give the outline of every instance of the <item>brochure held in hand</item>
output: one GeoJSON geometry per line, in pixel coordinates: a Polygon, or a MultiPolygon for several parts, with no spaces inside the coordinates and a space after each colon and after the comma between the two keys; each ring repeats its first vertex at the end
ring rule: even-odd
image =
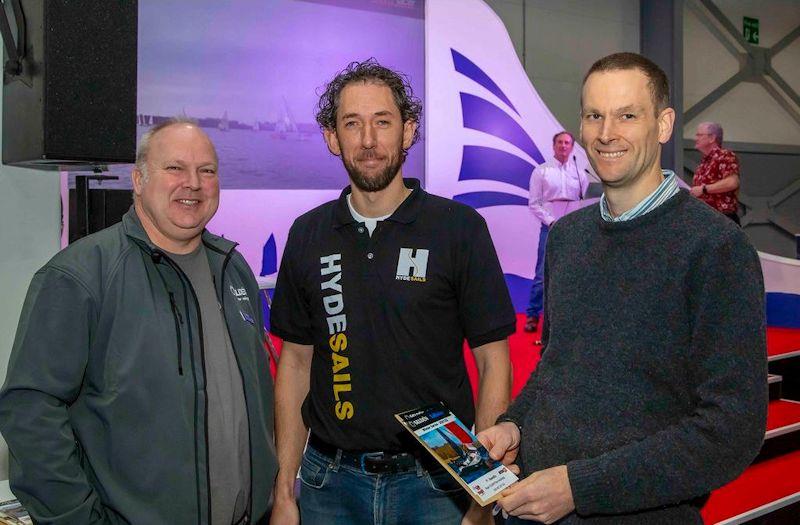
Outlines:
{"type": "Polygon", "coordinates": [[[518,478],[506,466],[490,457],[488,451],[473,434],[442,402],[435,404],[403,412],[395,415],[399,422],[408,430],[482,507],[497,500],[504,489],[516,482],[518,478]]]}

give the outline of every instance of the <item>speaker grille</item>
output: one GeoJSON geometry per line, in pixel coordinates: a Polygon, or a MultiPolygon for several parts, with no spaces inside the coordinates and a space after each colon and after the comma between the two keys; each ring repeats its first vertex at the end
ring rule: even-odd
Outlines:
{"type": "Polygon", "coordinates": [[[36,63],[27,64],[34,75],[34,86],[41,86],[41,95],[34,97],[33,90],[27,90],[20,86],[4,90],[4,108],[14,107],[16,101],[7,98],[17,96],[27,104],[33,101],[41,106],[38,110],[27,114],[28,119],[15,115],[16,124],[4,119],[4,139],[10,133],[25,133],[25,152],[9,151],[4,142],[3,161],[26,165],[50,166],[57,162],[68,164],[93,163],[133,162],[135,154],[136,127],[137,45],[138,1],[131,0],[22,0],[23,10],[39,19],[28,18],[30,44],[35,50],[36,63]],[[40,151],[31,151],[30,144],[39,144],[40,151]],[[27,119],[41,120],[36,124],[27,119]]]}

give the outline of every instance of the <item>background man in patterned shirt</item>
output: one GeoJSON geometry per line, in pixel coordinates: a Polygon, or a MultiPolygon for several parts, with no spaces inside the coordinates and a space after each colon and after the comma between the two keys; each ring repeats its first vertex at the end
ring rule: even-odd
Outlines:
{"type": "Polygon", "coordinates": [[[739,171],[739,162],[734,152],[722,148],[723,130],[720,124],[712,122],[699,123],[695,137],[695,148],[704,155],[695,172],[691,193],[738,224],[740,223],[737,213],[738,205],[739,171]]]}

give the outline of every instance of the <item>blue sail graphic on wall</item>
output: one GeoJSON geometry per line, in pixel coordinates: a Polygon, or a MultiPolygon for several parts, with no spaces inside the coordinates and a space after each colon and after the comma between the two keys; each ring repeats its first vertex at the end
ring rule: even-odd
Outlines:
{"type": "MultiPolygon", "coordinates": [[[[528,189],[530,176],[536,164],[543,164],[545,160],[540,150],[532,138],[512,114],[494,103],[473,94],[459,92],[463,119],[463,126],[498,138],[521,151],[529,158],[524,158],[513,152],[486,146],[474,145],[464,145],[459,176],[459,180],[490,180],[512,185],[524,190],[528,189]]],[[[483,87],[498,98],[519,118],[519,113],[509,98],[492,78],[476,64],[464,55],[451,48],[454,67],[456,71],[483,87]]],[[[453,199],[476,208],[505,205],[527,206],[527,199],[515,194],[498,191],[479,191],[454,195],[453,199]]]]}
{"type": "Polygon", "coordinates": [[[277,256],[277,249],[274,234],[270,234],[269,238],[264,245],[262,251],[262,264],[259,276],[264,276],[273,274],[278,271],[277,256]]]}

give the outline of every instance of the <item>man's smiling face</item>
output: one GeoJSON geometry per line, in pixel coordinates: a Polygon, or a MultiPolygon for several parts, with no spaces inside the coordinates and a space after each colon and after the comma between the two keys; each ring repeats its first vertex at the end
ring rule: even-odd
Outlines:
{"type": "Polygon", "coordinates": [[[659,161],[660,144],[667,142],[671,133],[671,125],[665,125],[664,114],[673,110],[666,108],[658,113],[653,98],[647,76],[638,69],[604,71],[592,73],[586,80],[582,93],[581,138],[592,166],[604,185],[617,188],[632,186],[642,177],[660,170],[659,161]]]}
{"type": "Polygon", "coordinates": [[[206,225],[216,212],[219,202],[219,186],[217,158],[214,148],[206,134],[195,126],[187,124],[174,124],[159,131],[152,137],[146,161],[146,169],[144,173],[135,168],[133,176],[134,190],[138,198],[137,211],[152,242],[163,249],[181,254],[186,244],[196,245],[206,225]]]}

